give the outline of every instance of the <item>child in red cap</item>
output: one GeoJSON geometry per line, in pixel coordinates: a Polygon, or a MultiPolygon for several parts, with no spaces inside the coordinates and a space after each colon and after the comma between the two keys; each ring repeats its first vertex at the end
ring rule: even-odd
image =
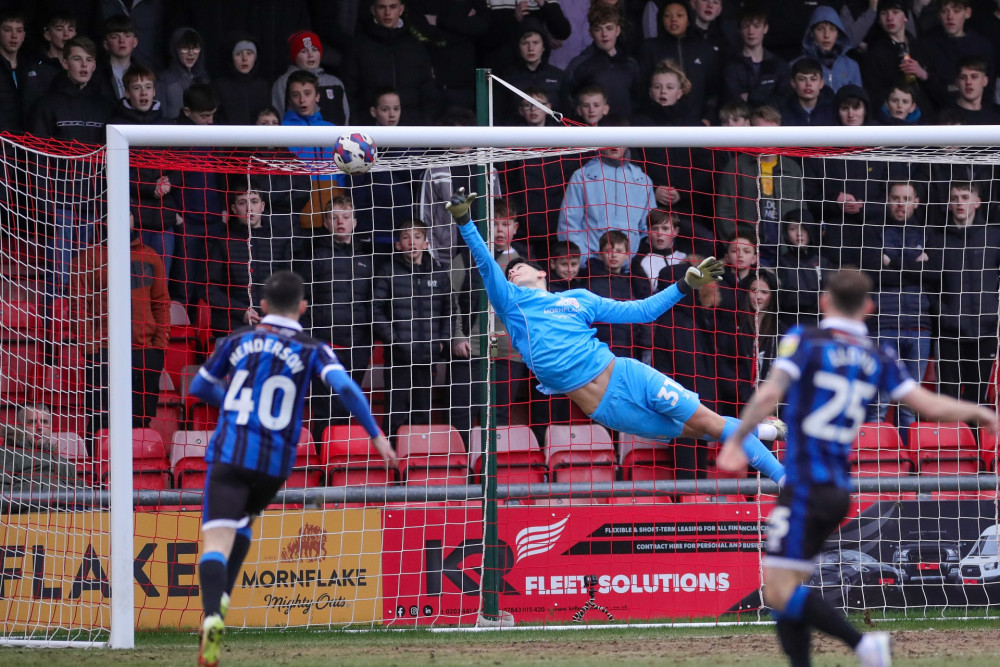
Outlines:
{"type": "Polygon", "coordinates": [[[348,124],[349,118],[349,107],[343,82],[337,77],[324,71],[321,64],[323,52],[322,43],[318,35],[310,31],[298,31],[288,38],[290,65],[289,69],[279,77],[272,87],[272,104],[283,115],[285,111],[286,82],[291,73],[298,70],[306,70],[315,75],[319,82],[319,106],[322,117],[336,125],[348,124]]]}

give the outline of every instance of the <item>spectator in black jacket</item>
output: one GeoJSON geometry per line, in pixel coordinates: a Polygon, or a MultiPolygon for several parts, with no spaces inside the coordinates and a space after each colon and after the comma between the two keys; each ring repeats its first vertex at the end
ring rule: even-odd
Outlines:
{"type": "Polygon", "coordinates": [[[106,97],[102,96],[98,84],[92,80],[96,69],[96,45],[87,37],[75,37],[65,42],[62,63],[64,72],[53,80],[50,90],[37,102],[30,127],[31,131],[36,136],[103,145],[105,139],[105,127],[113,105],[106,97]]]}
{"type": "MultiPolygon", "coordinates": [[[[930,355],[931,343],[931,295],[935,287],[941,264],[940,252],[930,247],[920,208],[921,200],[914,185],[909,182],[891,182],[888,188],[887,212],[883,225],[877,220],[866,221],[861,258],[861,267],[873,280],[877,315],[868,321],[877,332],[879,346],[887,345],[894,350],[912,377],[918,382],[923,379],[930,355]]],[[[880,397],[878,406],[869,409],[867,421],[883,421],[887,413],[887,397],[880,397]]],[[[904,429],[915,420],[914,412],[902,406],[898,418],[899,426],[904,429]]]]}
{"type": "MultiPolygon", "coordinates": [[[[172,185],[180,180],[179,174],[171,174],[155,169],[130,167],[130,179],[134,186],[130,190],[130,205],[137,214],[134,227],[139,230],[143,244],[156,252],[163,260],[165,275],[169,277],[175,253],[175,225],[181,220],[179,195],[172,185]]],[[[173,124],[163,118],[161,105],[155,98],[155,76],[152,71],[140,65],[133,65],[124,73],[125,94],[113,111],[109,123],[148,125],[173,124]]]]}
{"type": "MultiPolygon", "coordinates": [[[[564,78],[563,70],[549,63],[550,52],[547,35],[540,21],[527,16],[521,23],[519,37],[516,44],[517,51],[512,63],[500,72],[500,77],[522,91],[534,90],[544,92],[549,103],[553,105],[561,105],[560,96],[564,78]]],[[[508,124],[518,124],[518,110],[522,99],[503,88],[495,92],[497,117],[499,121],[508,124]]]]}
{"type": "Polygon", "coordinates": [[[599,85],[604,89],[611,113],[622,118],[630,119],[635,105],[639,98],[641,79],[638,63],[617,45],[621,30],[621,15],[613,8],[597,4],[588,13],[589,32],[593,40],[592,44],[570,62],[565,71],[563,101],[567,107],[581,88],[590,85],[599,85]]]}
{"type": "Polygon", "coordinates": [[[834,113],[830,101],[834,94],[825,87],[822,64],[811,57],[804,57],[799,59],[791,66],[790,79],[792,94],[781,108],[782,126],[818,126],[834,124],[834,113]]]}
{"type": "Polygon", "coordinates": [[[264,284],[271,273],[289,268],[286,263],[274,262],[271,253],[271,232],[263,200],[259,192],[246,190],[229,192],[228,234],[225,238],[213,239],[207,292],[211,315],[212,334],[217,337],[225,336],[241,326],[258,324],[263,316],[259,306],[264,284]]]}
{"type": "Polygon", "coordinates": [[[565,40],[570,36],[572,28],[558,0],[486,0],[490,11],[490,31],[484,40],[483,49],[485,53],[486,64],[498,71],[510,64],[512,56],[511,46],[517,43],[521,32],[520,23],[528,18],[539,21],[550,38],[557,40],[565,40]]]}
{"type": "MultiPolygon", "coordinates": [[[[628,236],[618,230],[611,230],[602,235],[599,241],[600,253],[588,262],[587,288],[597,295],[618,300],[638,300],[650,296],[649,281],[645,275],[633,275],[630,271],[630,250],[628,236]]],[[[597,338],[608,345],[616,356],[631,357],[649,364],[652,355],[651,332],[649,324],[616,324],[596,323],[597,338]]]]}
{"type": "Polygon", "coordinates": [[[375,91],[391,88],[398,92],[402,105],[402,118],[407,125],[431,124],[437,118],[440,108],[440,93],[433,77],[433,68],[428,50],[412,33],[409,26],[402,17],[406,6],[399,0],[371,0],[371,20],[362,20],[362,26],[345,65],[343,77],[354,115],[359,118],[364,117],[375,91]]]}
{"type": "Polygon", "coordinates": [[[102,26],[103,38],[103,47],[107,58],[99,64],[97,81],[115,103],[125,96],[125,87],[123,81],[124,74],[135,62],[132,56],[138,44],[135,26],[124,14],[107,19],[102,26]]]}
{"type": "Polygon", "coordinates": [[[970,56],[960,60],[958,64],[958,72],[955,83],[958,90],[957,98],[951,107],[957,111],[964,125],[991,125],[1000,123],[1000,115],[994,110],[987,97],[986,92],[990,85],[987,62],[978,56],[970,56]]]}
{"type": "MultiPolygon", "coordinates": [[[[174,299],[192,305],[205,297],[205,288],[208,278],[209,240],[227,237],[226,227],[223,220],[226,187],[220,174],[210,171],[181,171],[180,176],[179,193],[183,223],[176,229],[179,253],[183,260],[174,264],[175,291],[174,299]]],[[[212,125],[219,101],[215,91],[207,84],[194,84],[185,89],[182,113],[177,122],[181,125],[212,125]]],[[[205,147],[188,148],[193,159],[210,155],[212,149],[205,147]]]]}
{"type": "Polygon", "coordinates": [[[490,21],[492,14],[488,9],[486,0],[412,0],[408,17],[413,34],[426,45],[431,58],[435,80],[442,93],[441,107],[446,109],[454,106],[476,110],[476,71],[475,66],[478,45],[490,32],[490,21]]]}
{"type": "Polygon", "coordinates": [[[232,57],[227,63],[229,71],[226,76],[215,78],[212,83],[220,98],[219,119],[220,124],[237,125],[254,125],[256,120],[255,114],[270,104],[271,94],[271,87],[268,81],[259,74],[257,40],[249,34],[240,34],[232,40],[232,57]]]}
{"type": "Polygon", "coordinates": [[[1000,296],[1000,227],[988,224],[982,211],[979,184],[970,182],[954,182],[951,187],[948,221],[936,244],[942,251],[941,289],[938,302],[939,324],[938,354],[940,391],[945,394],[985,405],[993,403],[987,399],[990,376],[997,349],[997,315],[1000,296]]]}
{"type": "Polygon", "coordinates": [[[878,23],[867,40],[868,48],[860,59],[860,63],[864,87],[874,100],[885,100],[890,90],[901,78],[918,88],[917,104],[926,109],[930,108],[925,90],[933,63],[923,47],[922,43],[909,34],[908,27],[907,3],[903,0],[880,0],[878,4],[878,23]]]}
{"type": "Polygon", "coordinates": [[[729,102],[739,99],[754,107],[766,104],[779,105],[789,94],[789,64],[764,48],[763,43],[769,27],[766,12],[758,6],[746,5],[741,11],[739,23],[739,33],[742,40],[742,49],[732,55],[725,66],[722,99],[729,102]]]}
{"type": "Polygon", "coordinates": [[[819,323],[819,296],[823,288],[823,280],[827,271],[832,268],[828,260],[820,255],[821,229],[807,210],[799,209],[786,214],[782,221],[783,235],[782,242],[787,248],[777,270],[777,277],[780,285],[773,296],[779,322],[783,329],[796,325],[810,326],[819,323]]]}
{"type": "MultiPolygon", "coordinates": [[[[374,254],[379,257],[391,257],[393,250],[395,229],[414,217],[413,171],[408,169],[394,169],[390,171],[371,171],[350,176],[351,190],[354,201],[359,233],[371,236],[374,254]]],[[[377,126],[397,126],[402,118],[402,108],[398,92],[393,89],[385,89],[376,92],[369,109],[369,115],[377,126]]],[[[398,147],[381,150],[381,158],[403,158],[415,149],[398,147]]]]}
{"type": "MultiPolygon", "coordinates": [[[[323,214],[323,227],[317,229],[302,260],[296,263],[297,271],[303,278],[310,307],[302,323],[314,338],[329,343],[336,351],[338,359],[359,386],[371,359],[372,327],[373,261],[370,244],[355,233],[357,223],[351,198],[347,195],[339,195],[331,200],[323,214]]],[[[345,421],[350,415],[337,398],[328,392],[313,391],[310,410],[315,435],[321,436],[323,429],[333,421],[345,421]]]]}
{"type": "Polygon", "coordinates": [[[670,58],[682,68],[692,85],[690,96],[692,113],[703,119],[714,118],[718,105],[718,98],[721,87],[721,63],[716,53],[707,41],[689,35],[690,9],[683,0],[668,0],[661,8],[657,37],[644,40],[640,46],[636,60],[639,64],[642,80],[648,80],[657,64],[665,59],[670,58]]]}
{"type": "Polygon", "coordinates": [[[577,244],[571,241],[556,240],[552,242],[548,250],[548,283],[549,289],[552,293],[586,287],[586,270],[581,275],[581,250],[577,244]]]}
{"type": "MultiPolygon", "coordinates": [[[[29,130],[37,136],[93,144],[103,144],[105,140],[105,126],[113,106],[92,81],[96,65],[96,45],[86,37],[76,37],[65,42],[63,62],[64,73],[55,79],[50,90],[38,101],[29,130]]],[[[98,194],[94,189],[100,181],[96,173],[89,179],[85,173],[78,172],[74,176],[79,184],[72,192],[57,198],[51,206],[53,230],[48,236],[51,243],[49,260],[50,274],[49,286],[53,294],[60,292],[66,283],[73,252],[90,244],[94,234],[94,225],[98,212],[93,208],[98,194]]],[[[59,181],[48,186],[54,191],[65,190],[65,183],[59,181]]],[[[82,165],[81,170],[95,168],[82,165]]]]}
{"type": "Polygon", "coordinates": [[[55,79],[63,72],[62,61],[65,43],[76,36],[76,18],[70,13],[55,13],[50,15],[43,28],[43,37],[47,44],[43,53],[28,65],[26,74],[24,78],[22,94],[25,114],[31,113],[39,99],[49,91],[55,79]]]}
{"type": "Polygon", "coordinates": [[[23,86],[28,67],[29,59],[21,52],[25,39],[25,19],[23,14],[17,11],[8,11],[0,15],[0,131],[19,133],[24,132],[23,119],[23,86]]]}
{"type": "Polygon", "coordinates": [[[415,220],[405,224],[399,229],[395,255],[392,262],[380,268],[373,285],[373,336],[386,345],[388,408],[383,430],[393,436],[401,425],[429,423],[433,372],[433,364],[448,360],[449,350],[458,356],[468,357],[469,351],[468,341],[452,350],[453,322],[453,296],[447,269],[433,259],[428,251],[428,227],[422,222],[415,220]]]}
{"type": "Polygon", "coordinates": [[[993,63],[994,56],[993,47],[984,37],[968,29],[967,21],[971,18],[972,9],[969,0],[943,0],[939,6],[940,26],[928,33],[922,43],[929,60],[932,65],[927,83],[927,91],[935,105],[940,109],[948,105],[956,96],[960,61],[969,56],[976,56],[989,66],[993,63]]]}

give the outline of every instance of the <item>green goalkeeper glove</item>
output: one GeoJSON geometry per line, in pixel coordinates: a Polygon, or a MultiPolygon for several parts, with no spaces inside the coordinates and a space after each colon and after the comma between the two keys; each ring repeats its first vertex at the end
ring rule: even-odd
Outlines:
{"type": "Polygon", "coordinates": [[[687,269],[684,278],[685,282],[693,289],[698,289],[706,285],[721,279],[724,269],[723,262],[713,257],[708,257],[701,262],[697,267],[693,266],[687,269]]]}
{"type": "Polygon", "coordinates": [[[458,190],[445,205],[446,208],[452,216],[457,224],[465,224],[471,220],[471,206],[478,195],[474,191],[466,195],[464,187],[458,190]]]}

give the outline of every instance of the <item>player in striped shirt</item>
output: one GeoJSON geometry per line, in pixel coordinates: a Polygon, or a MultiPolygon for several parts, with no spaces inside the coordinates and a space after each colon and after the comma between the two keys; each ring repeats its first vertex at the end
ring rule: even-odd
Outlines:
{"type": "Polygon", "coordinates": [[[787,396],[788,403],[783,415],[788,423],[785,485],[769,518],[764,566],[764,601],[774,612],[779,643],[793,665],[810,665],[810,636],[813,627],[844,641],[856,651],[862,665],[884,667],[891,664],[891,640],[887,632],[860,634],[819,592],[803,585],[815,568],[817,556],[827,537],[838,527],[848,512],[851,490],[849,454],[867,408],[881,390],[932,420],[954,420],[975,423],[995,432],[998,419],[992,410],[929,392],[912,379],[889,347],[878,350],[870,339],[864,320],[875,308],[869,294],[873,284],[866,275],[854,269],[843,269],[830,278],[820,302],[824,317],[817,328],[794,327],[779,344],[778,356],[768,377],[743,410],[740,427],[726,442],[717,460],[721,469],[738,470],[745,466],[744,437],[787,396]]]}
{"type": "Polygon", "coordinates": [[[389,442],[375,422],[360,387],[350,378],[329,346],[304,334],[298,320],[307,308],[302,280],[295,272],[283,271],[272,274],[265,284],[260,307],[266,315],[255,327],[239,329],[222,341],[191,383],[190,393],[221,409],[218,424],[206,451],[207,473],[203,499],[202,544],[199,573],[205,616],[198,664],[209,666],[218,664],[225,615],[232,589],[250,545],[252,520],[269,504],[288,477],[295,462],[305,400],[313,377],[319,377],[338,393],[341,401],[366,430],[373,446],[392,467],[397,463],[389,442]]]}

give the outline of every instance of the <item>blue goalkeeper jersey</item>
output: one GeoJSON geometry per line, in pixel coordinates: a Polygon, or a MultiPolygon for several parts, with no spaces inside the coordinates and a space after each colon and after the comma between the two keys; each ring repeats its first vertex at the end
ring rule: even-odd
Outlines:
{"type": "Polygon", "coordinates": [[[599,375],[615,357],[608,346],[597,339],[593,323],[636,323],[651,322],[683,298],[684,294],[675,284],[651,297],[636,301],[617,301],[597,296],[588,290],[574,289],[554,294],[544,290],[520,287],[508,281],[472,221],[459,227],[482,276],[485,289],[494,308],[506,327],[511,343],[521,354],[525,363],[538,378],[542,391],[552,394],[563,394],[582,387],[599,375]]]}
{"type": "Polygon", "coordinates": [[[343,369],[330,346],[303,333],[298,321],[269,314],[256,327],[239,330],[221,341],[199,372],[204,379],[219,386],[228,375],[229,381],[216,429],[206,452],[206,461],[224,463],[245,468],[276,477],[287,477],[294,465],[301,430],[304,405],[313,378],[320,375],[326,383],[326,371],[343,369]]]}
{"type": "Polygon", "coordinates": [[[833,484],[850,491],[849,454],[868,407],[881,391],[897,400],[917,386],[890,348],[878,349],[868,336],[867,327],[861,322],[839,318],[826,318],[815,328],[793,327],[778,345],[778,358],[772,366],[788,374],[793,380],[786,394],[787,406],[781,415],[788,425],[787,450],[784,462],[787,485],[833,484]]]}

